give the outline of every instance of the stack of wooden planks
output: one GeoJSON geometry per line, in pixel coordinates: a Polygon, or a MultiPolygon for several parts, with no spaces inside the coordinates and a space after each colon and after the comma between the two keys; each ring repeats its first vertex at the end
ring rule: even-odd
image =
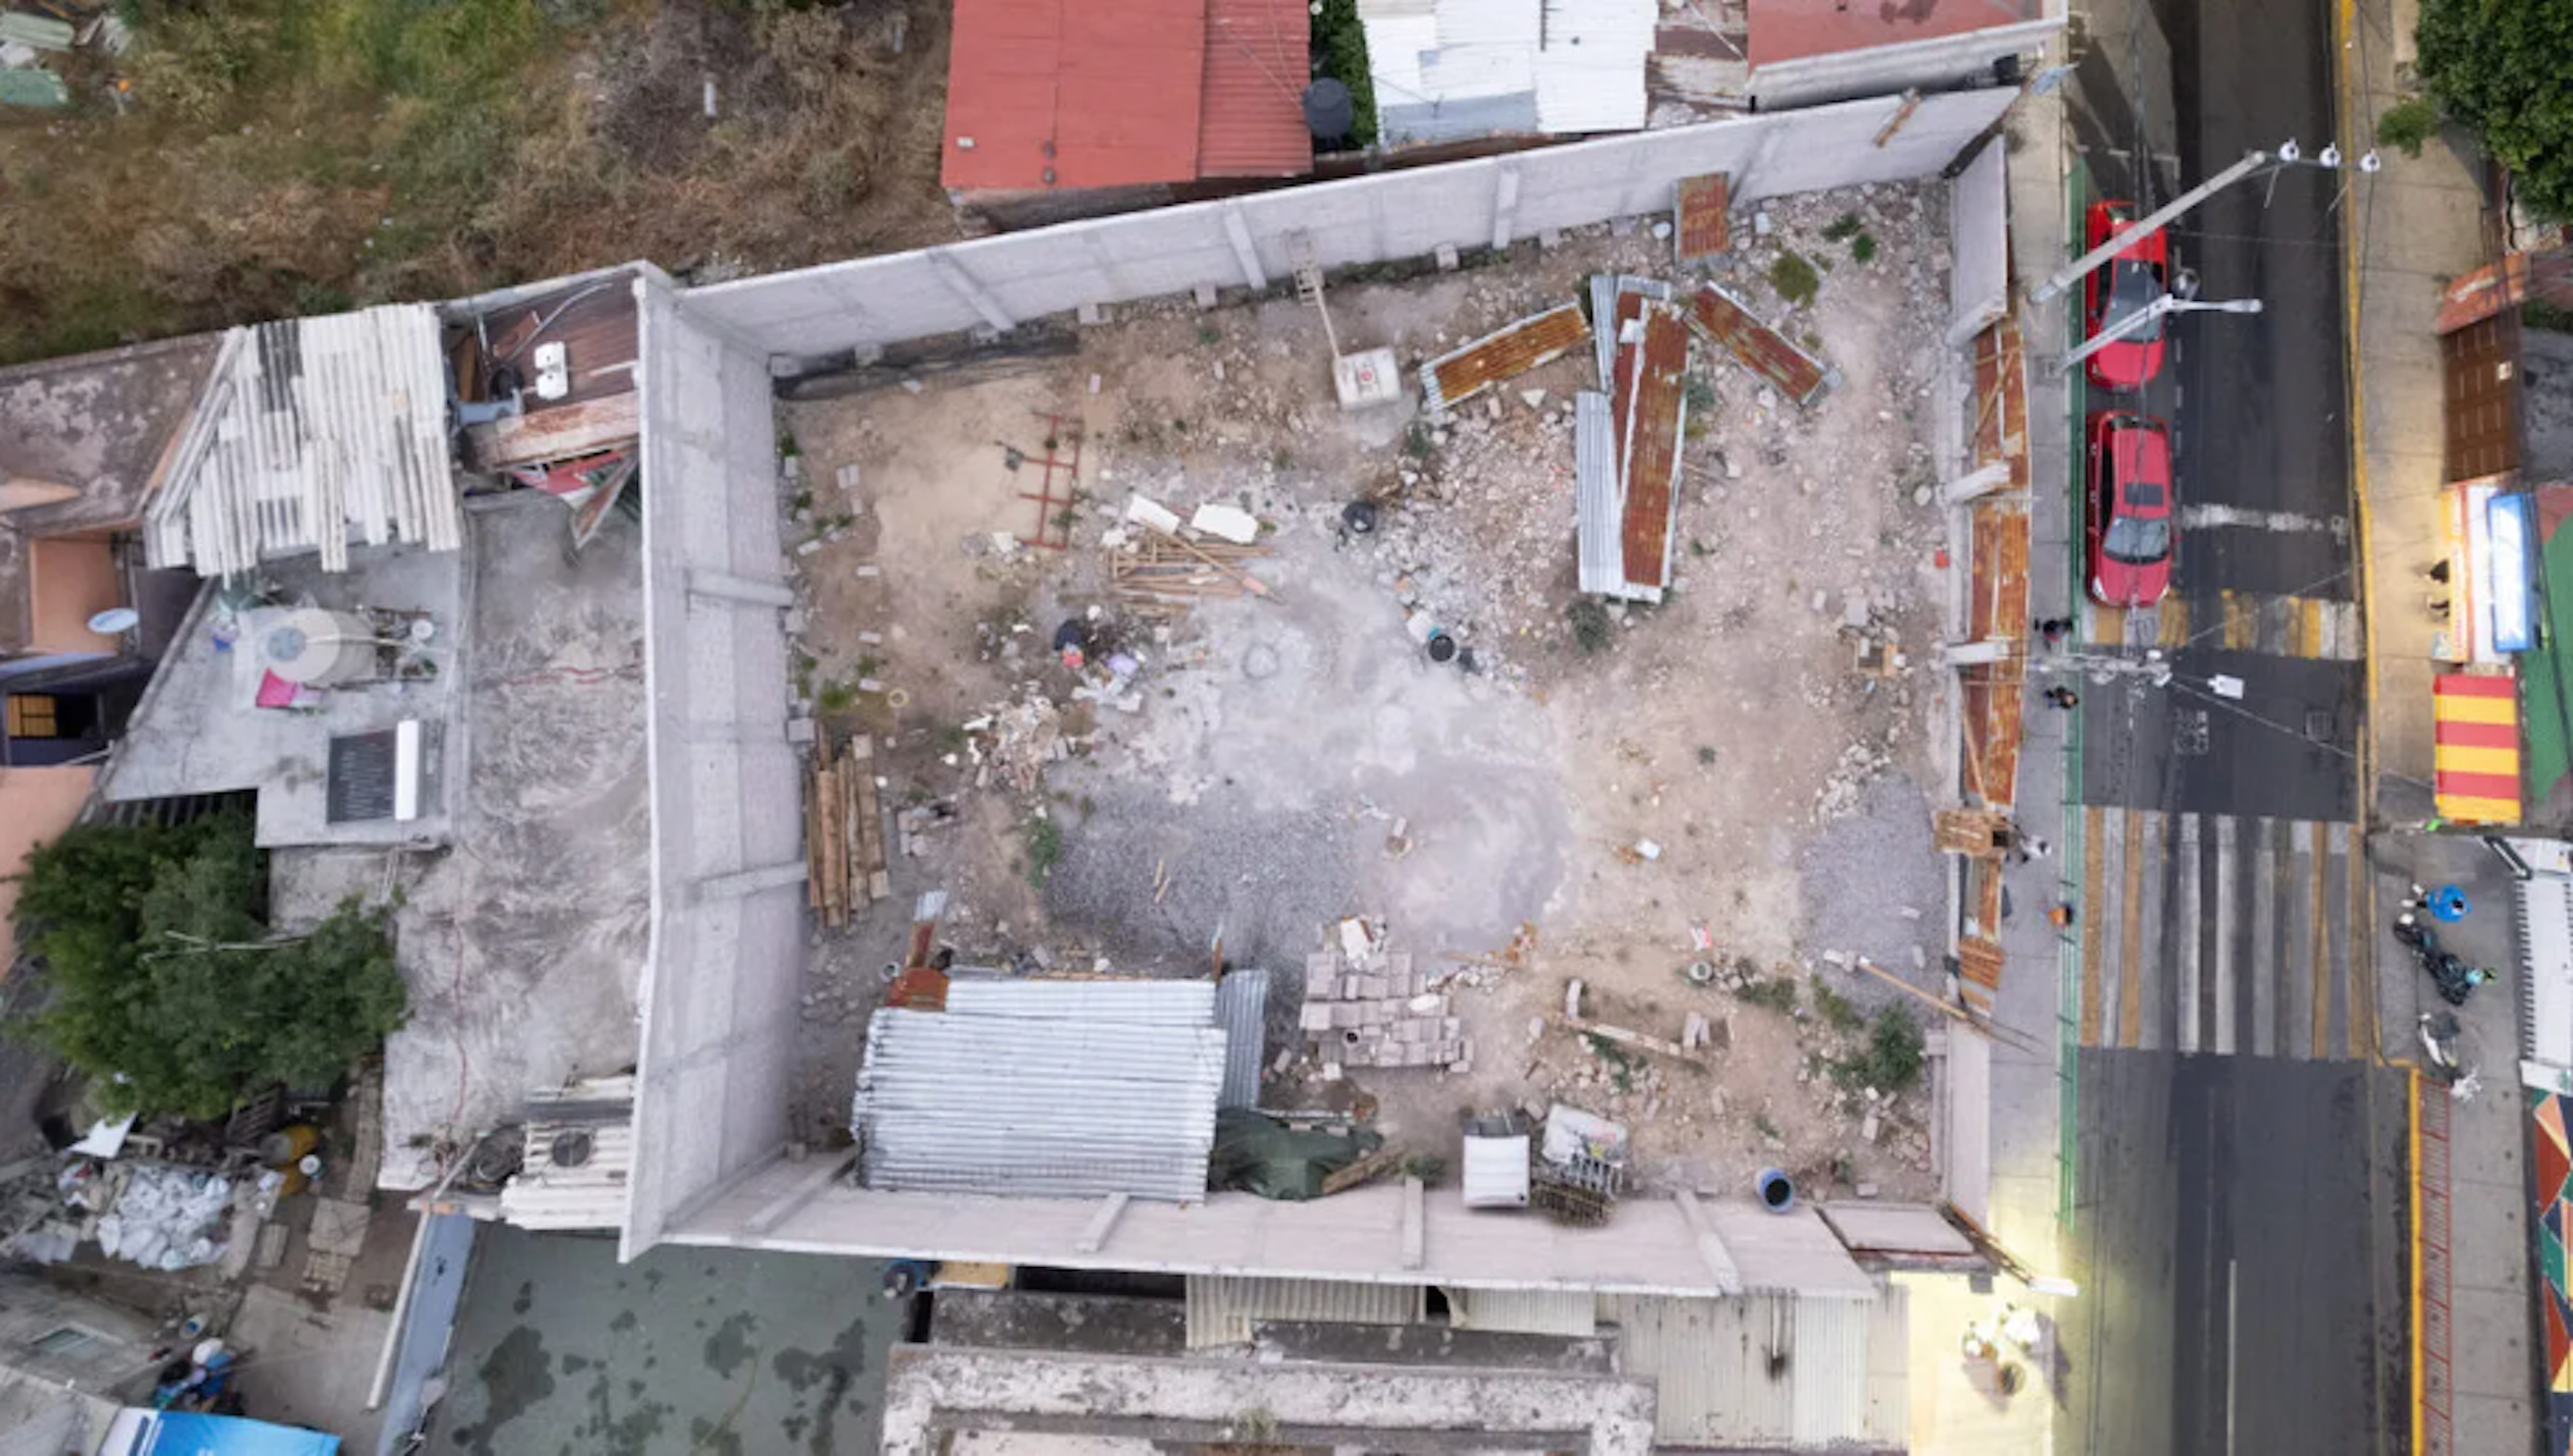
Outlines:
{"type": "Polygon", "coordinates": [[[808,902],[830,928],[845,927],[853,911],[890,895],[880,799],[873,770],[871,738],[862,734],[853,736],[835,758],[827,734],[817,742],[806,805],[806,838],[808,854],[808,902]]]}
{"type": "Polygon", "coordinates": [[[1261,554],[1263,548],[1211,538],[1193,541],[1147,529],[1136,549],[1115,551],[1110,556],[1111,585],[1122,607],[1131,614],[1151,618],[1177,617],[1201,598],[1273,595],[1270,586],[1249,572],[1247,563],[1261,554]]]}

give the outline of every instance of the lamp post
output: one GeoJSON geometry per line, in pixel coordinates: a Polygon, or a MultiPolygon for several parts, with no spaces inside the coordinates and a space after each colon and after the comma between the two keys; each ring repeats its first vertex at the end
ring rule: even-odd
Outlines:
{"type": "Polygon", "coordinates": [[[2210,302],[2201,302],[2165,293],[2144,309],[2136,311],[2064,357],[2056,365],[2058,372],[2069,370],[2101,350],[2144,328],[2149,322],[2174,313],[2215,312],[2239,315],[2255,315],[2262,312],[2262,302],[2256,298],[2210,302]]]}

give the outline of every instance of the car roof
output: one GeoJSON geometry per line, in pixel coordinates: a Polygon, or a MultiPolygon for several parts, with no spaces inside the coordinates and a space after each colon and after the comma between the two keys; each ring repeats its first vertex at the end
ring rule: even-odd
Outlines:
{"type": "Polygon", "coordinates": [[[2145,480],[2164,486],[2166,499],[2170,482],[2168,438],[2165,427],[2159,421],[2141,414],[2123,413],[2110,416],[2108,423],[2108,442],[2115,479],[2122,483],[2132,480],[2145,480]]]}

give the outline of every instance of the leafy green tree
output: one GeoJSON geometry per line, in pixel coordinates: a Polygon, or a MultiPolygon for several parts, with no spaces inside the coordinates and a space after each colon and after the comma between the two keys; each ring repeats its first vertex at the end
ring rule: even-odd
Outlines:
{"type": "Polygon", "coordinates": [[[178,826],[80,826],[31,855],[15,914],[20,940],[44,972],[43,1005],[20,1024],[26,1034],[95,1080],[97,1100],[111,1109],[212,1118],[223,1115],[243,1092],[277,1081],[309,1087],[327,1085],[404,1021],[407,999],[386,931],[387,911],[363,907],[353,896],[307,935],[277,937],[264,922],[264,867],[248,817],[229,814],[178,826]]]}
{"type": "Polygon", "coordinates": [[[2524,203],[2539,216],[2552,220],[2573,219],[2573,5],[2563,0],[2424,0],[2417,33],[2419,73],[2447,115],[2477,131],[2488,151],[2518,178],[2524,203]]]}

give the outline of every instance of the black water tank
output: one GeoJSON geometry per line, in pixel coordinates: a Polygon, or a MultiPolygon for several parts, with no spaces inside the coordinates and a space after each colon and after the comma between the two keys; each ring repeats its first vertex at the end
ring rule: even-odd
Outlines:
{"type": "Polygon", "coordinates": [[[1313,137],[1323,141],[1337,141],[1350,135],[1355,119],[1353,98],[1347,86],[1338,80],[1326,77],[1317,79],[1306,87],[1300,100],[1303,116],[1313,137]]]}

